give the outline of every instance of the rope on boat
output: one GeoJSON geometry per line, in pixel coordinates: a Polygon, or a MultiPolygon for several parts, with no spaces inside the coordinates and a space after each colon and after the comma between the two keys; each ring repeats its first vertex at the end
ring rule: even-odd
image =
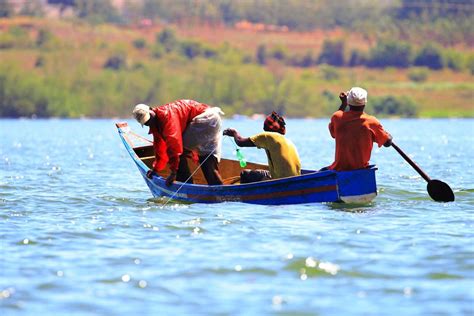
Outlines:
{"type": "Polygon", "coordinates": [[[150,140],[132,131],[131,131],[127,134],[131,134],[131,136],[132,136],[139,139],[143,140],[149,143],[153,143],[154,142],[150,140]]]}
{"type": "Polygon", "coordinates": [[[235,150],[239,149],[238,148],[236,143],[235,142],[234,138],[226,135],[223,136],[226,137],[231,143],[235,150]]]}
{"type": "Polygon", "coordinates": [[[211,155],[213,155],[217,148],[215,148],[210,154],[206,156],[206,157],[186,180],[186,181],[181,184],[180,186],[168,199],[160,208],[162,209],[163,208],[173,199],[180,190],[193,176],[201,167],[207,160],[211,155]]]}

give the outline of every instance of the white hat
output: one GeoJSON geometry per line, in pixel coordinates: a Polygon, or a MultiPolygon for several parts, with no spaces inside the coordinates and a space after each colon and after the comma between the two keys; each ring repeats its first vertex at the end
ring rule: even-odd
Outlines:
{"type": "Polygon", "coordinates": [[[366,105],[367,101],[367,92],[365,89],[358,87],[352,87],[347,93],[347,100],[349,105],[356,106],[362,106],[366,105]]]}
{"type": "Polygon", "coordinates": [[[151,117],[150,112],[150,107],[145,104],[139,104],[137,105],[136,105],[133,111],[133,115],[136,120],[143,126],[150,118],[151,117]]]}

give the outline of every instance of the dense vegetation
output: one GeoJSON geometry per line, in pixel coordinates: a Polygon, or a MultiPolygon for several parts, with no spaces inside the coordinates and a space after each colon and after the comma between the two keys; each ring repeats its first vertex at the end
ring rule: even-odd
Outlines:
{"type": "Polygon", "coordinates": [[[338,107],[338,91],[360,84],[369,90],[370,112],[380,115],[415,116],[473,116],[472,109],[466,99],[472,100],[474,65],[472,49],[472,23],[468,23],[474,8],[470,1],[401,1],[396,5],[389,1],[332,1],[320,0],[296,1],[258,0],[239,1],[235,0],[181,1],[161,0],[125,1],[122,10],[117,10],[109,0],[48,0],[63,9],[72,8],[76,17],[66,22],[37,19],[15,20],[15,15],[41,16],[43,7],[30,0],[18,13],[6,2],[0,2],[0,16],[11,22],[0,26],[0,58],[9,62],[0,64],[0,117],[35,116],[39,117],[60,116],[68,117],[91,116],[128,116],[132,105],[139,102],[152,104],[163,103],[180,98],[191,98],[222,107],[229,114],[265,113],[274,109],[291,116],[327,116],[338,107]],[[291,49],[283,42],[276,43],[260,42],[254,50],[240,49],[229,43],[212,44],[200,39],[179,36],[180,25],[213,24],[216,31],[224,24],[230,26],[243,19],[256,23],[274,24],[296,30],[341,27],[351,29],[344,34],[358,34],[368,40],[360,45],[350,45],[344,36],[324,39],[320,47],[303,52],[291,49]],[[157,21],[168,21],[168,27],[159,27],[150,38],[149,30],[123,28],[123,23],[138,23],[140,16],[157,21]],[[117,23],[117,28],[100,23],[117,23]],[[437,102],[433,107],[434,95],[437,102]]]}
{"type": "Polygon", "coordinates": [[[78,16],[96,22],[131,23],[142,18],[159,19],[172,23],[205,23],[230,25],[242,20],[269,25],[287,26],[292,30],[312,30],[318,28],[326,28],[343,27],[379,38],[386,38],[392,36],[414,39],[429,35],[432,40],[445,44],[463,43],[467,42],[472,45],[474,39],[472,18],[474,7],[472,0],[384,0],[343,0],[339,1],[327,0],[245,0],[208,0],[204,1],[184,0],[157,0],[125,1],[120,12],[111,5],[111,0],[47,0],[51,3],[73,8],[78,16]]]}

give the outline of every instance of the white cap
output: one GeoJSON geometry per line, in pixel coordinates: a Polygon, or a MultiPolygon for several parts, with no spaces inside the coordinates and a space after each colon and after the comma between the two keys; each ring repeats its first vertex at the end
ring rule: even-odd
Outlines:
{"type": "Polygon", "coordinates": [[[133,115],[136,120],[143,126],[150,118],[151,117],[150,112],[150,108],[148,105],[144,104],[140,104],[136,105],[133,111],[133,115]]]}
{"type": "Polygon", "coordinates": [[[349,105],[356,106],[362,106],[366,105],[367,101],[367,92],[365,89],[358,87],[352,87],[347,93],[347,100],[349,105]]]}

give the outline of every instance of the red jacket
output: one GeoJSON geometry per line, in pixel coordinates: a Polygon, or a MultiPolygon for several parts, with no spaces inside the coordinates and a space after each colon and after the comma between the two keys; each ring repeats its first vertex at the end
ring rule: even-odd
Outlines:
{"type": "Polygon", "coordinates": [[[329,168],[338,171],[360,169],[368,166],[374,142],[380,147],[388,140],[390,139],[390,135],[386,132],[380,123],[376,118],[365,113],[366,112],[352,111],[344,112],[340,110],[333,114],[329,126],[330,134],[335,139],[336,143],[335,160],[329,168]]]}
{"type": "Polygon", "coordinates": [[[157,171],[163,170],[168,161],[171,171],[178,171],[179,159],[180,155],[183,154],[183,144],[182,135],[185,130],[192,119],[206,110],[210,106],[191,100],[177,100],[177,101],[160,106],[152,109],[156,115],[156,124],[150,126],[149,134],[153,134],[154,142],[155,160],[153,164],[153,169],[157,171]]]}

